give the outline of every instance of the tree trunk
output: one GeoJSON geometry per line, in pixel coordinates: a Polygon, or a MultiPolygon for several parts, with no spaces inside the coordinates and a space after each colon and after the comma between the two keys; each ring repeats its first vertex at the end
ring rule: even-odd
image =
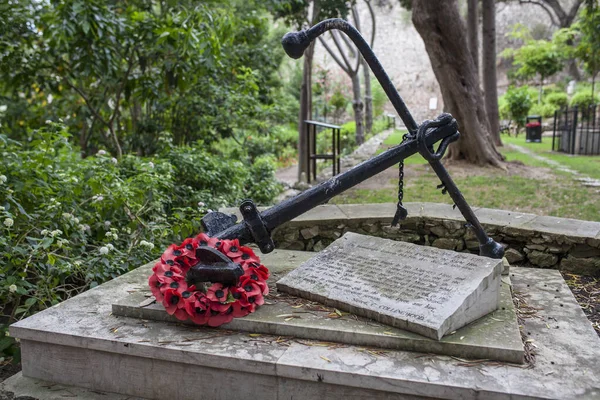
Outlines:
{"type": "Polygon", "coordinates": [[[351,75],[353,94],[353,108],[356,127],[355,135],[356,143],[357,145],[361,145],[364,141],[363,114],[364,105],[362,101],[361,94],[360,80],[357,72],[356,74],[351,75]]]}
{"type": "Polygon", "coordinates": [[[412,21],[423,40],[443,96],[445,108],[457,119],[461,134],[460,140],[451,145],[447,156],[453,159],[464,159],[469,162],[480,165],[491,165],[503,168],[502,157],[495,148],[491,138],[489,124],[484,106],[483,97],[479,87],[474,63],[467,46],[466,29],[460,17],[456,0],[429,1],[425,0],[412,0],[412,21]]]}
{"type": "Polygon", "coordinates": [[[486,113],[489,121],[491,135],[496,146],[502,146],[499,124],[499,115],[497,85],[496,60],[496,35],[495,12],[495,0],[482,0],[482,71],[486,113]]]}
{"type": "Polygon", "coordinates": [[[473,58],[476,74],[478,75],[479,66],[478,23],[478,0],[468,0],[467,30],[468,36],[468,42],[469,50],[473,58]]]}
{"type": "Polygon", "coordinates": [[[365,86],[365,103],[365,130],[367,135],[372,134],[373,118],[373,109],[371,88],[370,71],[369,67],[364,59],[362,59],[362,64],[364,76],[365,86]]]}
{"type": "Polygon", "coordinates": [[[303,61],[303,77],[300,95],[300,106],[298,128],[298,133],[299,137],[298,144],[298,181],[302,181],[302,173],[308,179],[308,166],[307,159],[309,152],[309,145],[305,120],[311,120],[312,109],[312,63],[314,52],[314,41],[307,49],[304,54],[303,61]]]}

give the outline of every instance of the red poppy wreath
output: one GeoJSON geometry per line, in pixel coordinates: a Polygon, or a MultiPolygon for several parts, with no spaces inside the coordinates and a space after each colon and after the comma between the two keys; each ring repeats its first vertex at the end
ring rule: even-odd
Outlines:
{"type": "Polygon", "coordinates": [[[258,256],[248,247],[240,246],[238,239],[224,240],[212,238],[202,233],[195,237],[186,239],[181,245],[171,245],[163,254],[153,268],[153,273],[149,279],[149,286],[156,300],[162,303],[168,314],[173,315],[180,320],[191,319],[195,324],[215,327],[229,322],[235,317],[242,317],[255,311],[258,306],[264,304],[264,297],[269,291],[266,281],[269,276],[269,270],[261,264],[258,256]],[[195,265],[201,262],[202,252],[197,250],[207,247],[215,249],[243,268],[243,274],[235,285],[226,286],[222,283],[213,283],[209,286],[189,284],[186,278],[188,271],[195,265]]]}

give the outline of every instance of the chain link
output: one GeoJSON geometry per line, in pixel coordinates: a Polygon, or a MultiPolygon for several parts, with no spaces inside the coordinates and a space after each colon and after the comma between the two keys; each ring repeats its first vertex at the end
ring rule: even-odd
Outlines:
{"type": "MultiPolygon", "coordinates": [[[[404,194],[403,190],[404,182],[404,160],[401,160],[398,165],[399,167],[398,193],[398,197],[397,209],[394,217],[392,222],[392,226],[396,226],[400,220],[405,219],[407,215],[407,211],[403,204],[403,198],[404,194]]],[[[409,136],[409,133],[403,135],[401,144],[404,143],[409,136]]]]}

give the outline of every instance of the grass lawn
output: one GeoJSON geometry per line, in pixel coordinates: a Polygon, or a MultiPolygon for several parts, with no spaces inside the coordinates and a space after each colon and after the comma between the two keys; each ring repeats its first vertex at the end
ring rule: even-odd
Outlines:
{"type": "MultiPolygon", "coordinates": [[[[507,159],[508,172],[493,168],[477,168],[462,162],[445,162],[448,170],[469,203],[474,206],[503,209],[545,215],[600,221],[600,195],[597,188],[584,187],[573,179],[573,175],[558,170],[541,161],[503,146],[500,150],[507,159]]],[[[416,154],[405,161],[405,201],[453,203],[448,195],[442,195],[440,190],[436,189],[439,180],[423,158],[416,154]]],[[[397,201],[397,168],[392,168],[333,199],[332,203],[376,203],[397,201]]],[[[512,143],[522,146],[591,177],[600,178],[600,157],[574,156],[551,153],[551,139],[545,138],[542,144],[525,142],[525,134],[518,138],[503,137],[504,143],[512,143]]],[[[395,132],[382,145],[382,151],[399,143],[404,132],[395,132]]]]}
{"type": "MultiPolygon", "coordinates": [[[[502,139],[504,143],[509,143],[518,145],[526,148],[542,156],[555,161],[571,169],[579,172],[592,178],[600,179],[600,156],[571,155],[560,152],[552,152],[552,137],[546,137],[542,138],[542,143],[526,143],[524,134],[517,138],[513,137],[503,136],[502,139]]],[[[529,165],[534,165],[528,163],[521,159],[521,161],[529,165]]],[[[529,158],[528,156],[523,155],[524,157],[529,158]]]]}

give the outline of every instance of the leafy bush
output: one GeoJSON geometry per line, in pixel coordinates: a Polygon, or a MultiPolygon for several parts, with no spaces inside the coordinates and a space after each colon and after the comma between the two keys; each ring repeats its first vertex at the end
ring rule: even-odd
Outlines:
{"type": "Polygon", "coordinates": [[[553,106],[553,110],[557,110],[568,105],[568,97],[566,93],[562,92],[553,92],[555,93],[550,93],[545,96],[544,101],[547,105],[553,106]]]}
{"type": "MultiPolygon", "coordinates": [[[[0,288],[0,311],[11,323],[119,275],[158,257],[166,246],[200,231],[200,218],[211,208],[234,204],[247,197],[253,198],[259,203],[268,203],[280,190],[273,176],[274,166],[271,158],[260,156],[253,165],[244,160],[232,159],[199,147],[165,147],[156,158],[125,156],[119,161],[101,150],[94,156],[81,159],[79,151],[72,148],[65,127],[51,123],[44,128],[31,133],[27,142],[12,141],[0,133],[0,288]]],[[[163,141],[168,142],[168,135],[162,134],[163,141]]]]}
{"type": "Polygon", "coordinates": [[[573,95],[569,104],[572,107],[576,106],[581,109],[586,109],[590,106],[594,104],[598,103],[598,96],[592,96],[591,88],[590,90],[583,89],[577,92],[573,95]]]}
{"type": "Polygon", "coordinates": [[[508,113],[511,119],[516,122],[518,128],[522,127],[525,123],[526,117],[532,105],[531,97],[530,95],[528,86],[517,87],[511,86],[508,90],[504,97],[507,104],[508,113]]]}
{"type": "Polygon", "coordinates": [[[553,117],[554,113],[556,109],[553,105],[545,103],[543,104],[539,104],[535,103],[530,109],[528,114],[533,115],[539,115],[543,117],[548,118],[553,117]]]}
{"type": "Polygon", "coordinates": [[[388,100],[387,96],[378,81],[374,79],[371,84],[372,95],[373,109],[373,113],[374,119],[382,115],[384,111],[384,106],[388,100]]]}
{"type": "Polygon", "coordinates": [[[502,120],[508,120],[510,119],[510,115],[508,105],[508,103],[506,99],[506,95],[504,93],[504,95],[498,97],[499,118],[502,120]]]}

